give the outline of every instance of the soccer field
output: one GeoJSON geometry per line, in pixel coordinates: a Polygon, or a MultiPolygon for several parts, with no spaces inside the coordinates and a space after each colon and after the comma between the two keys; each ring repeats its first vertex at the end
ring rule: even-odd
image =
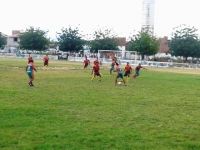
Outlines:
{"type": "Polygon", "coordinates": [[[200,70],[194,70],[166,68],[157,68],[147,67],[148,70],[141,69],[139,77],[135,80],[131,79],[127,86],[121,85],[114,86],[115,73],[111,76],[109,73],[109,65],[103,65],[101,70],[102,76],[102,81],[98,82],[98,78],[91,82],[91,65],[88,70],[84,72],[82,63],[62,61],[49,61],[49,70],[42,70],[43,65],[42,60],[35,60],[35,65],[38,70],[35,74],[34,87],[28,85],[29,80],[25,70],[27,63],[27,59],[16,59],[0,58],[0,149],[5,150],[20,149],[34,149],[38,150],[61,149],[65,149],[69,150],[74,149],[136,149],[140,150],[147,149],[157,150],[180,149],[200,149],[200,74],[200,70]]]}

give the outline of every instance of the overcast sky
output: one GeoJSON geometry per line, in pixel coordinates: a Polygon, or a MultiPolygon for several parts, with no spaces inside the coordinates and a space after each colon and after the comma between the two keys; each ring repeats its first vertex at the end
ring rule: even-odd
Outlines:
{"type": "MultiPolygon", "coordinates": [[[[111,28],[117,33],[119,37],[124,37],[128,38],[129,36],[134,30],[139,31],[141,28],[142,4],[142,0],[0,0],[0,31],[8,35],[12,35],[12,30],[25,30],[31,26],[39,27],[43,30],[49,30],[48,36],[52,39],[56,39],[56,32],[60,32],[62,27],[68,27],[69,25],[73,28],[78,27],[83,34],[93,34],[95,30],[104,27],[111,29],[111,28]]],[[[200,21],[199,17],[200,13],[200,0],[155,0],[154,33],[159,37],[167,36],[170,37],[174,27],[184,24],[192,26],[200,30],[200,21]]],[[[198,33],[200,34],[199,30],[198,33]]]]}

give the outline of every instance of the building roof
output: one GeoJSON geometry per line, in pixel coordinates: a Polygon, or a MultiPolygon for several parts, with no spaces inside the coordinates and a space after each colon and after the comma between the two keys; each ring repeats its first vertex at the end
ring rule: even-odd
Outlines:
{"type": "Polygon", "coordinates": [[[19,37],[19,34],[17,34],[9,36],[9,38],[14,38],[19,37]]]}
{"type": "Polygon", "coordinates": [[[118,43],[119,41],[119,46],[126,46],[126,37],[117,37],[118,43]]]}
{"type": "Polygon", "coordinates": [[[12,35],[9,36],[9,38],[15,38],[19,37],[19,34],[23,31],[17,30],[12,30],[12,35]]]}

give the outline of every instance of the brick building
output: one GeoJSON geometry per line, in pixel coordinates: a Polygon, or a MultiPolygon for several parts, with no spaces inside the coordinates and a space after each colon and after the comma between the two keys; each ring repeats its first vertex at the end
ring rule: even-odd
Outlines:
{"type": "Polygon", "coordinates": [[[159,53],[167,53],[169,50],[168,43],[169,41],[167,36],[166,36],[162,38],[159,38],[160,44],[159,49],[159,53]]]}
{"type": "Polygon", "coordinates": [[[124,37],[117,37],[118,43],[119,41],[119,46],[126,46],[126,38],[124,37]]]}

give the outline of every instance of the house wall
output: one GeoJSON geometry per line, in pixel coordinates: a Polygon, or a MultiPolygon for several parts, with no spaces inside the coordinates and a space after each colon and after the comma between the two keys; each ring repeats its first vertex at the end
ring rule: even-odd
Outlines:
{"type": "Polygon", "coordinates": [[[168,37],[166,35],[165,37],[158,39],[160,40],[160,44],[159,51],[161,53],[165,53],[169,51],[168,41],[168,37]]]}
{"type": "Polygon", "coordinates": [[[17,37],[16,36],[17,40],[17,41],[14,41],[14,37],[8,37],[7,40],[7,46],[12,47],[18,47],[19,46],[18,42],[19,42],[19,38],[17,37]]]}

